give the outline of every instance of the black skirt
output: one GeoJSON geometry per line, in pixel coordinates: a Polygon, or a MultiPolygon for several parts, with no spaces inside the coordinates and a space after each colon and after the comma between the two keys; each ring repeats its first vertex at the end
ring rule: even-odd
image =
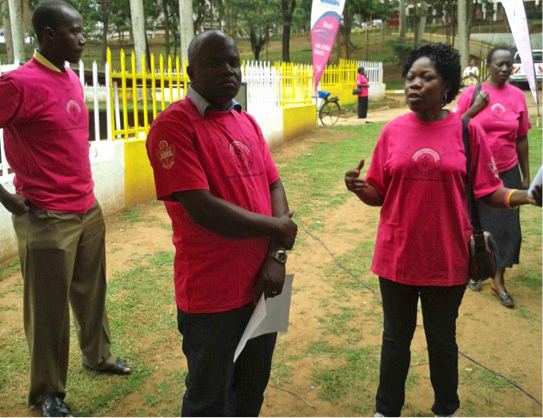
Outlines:
{"type": "MultiPolygon", "coordinates": [[[[501,209],[492,208],[479,201],[479,214],[483,230],[489,231],[493,236],[497,244],[499,251],[497,259],[497,267],[502,268],[511,267],[519,262],[520,251],[522,238],[520,224],[519,210],[501,209]]],[[[516,165],[512,168],[499,174],[503,182],[505,187],[518,189],[521,184],[520,168],[516,165]]]]}

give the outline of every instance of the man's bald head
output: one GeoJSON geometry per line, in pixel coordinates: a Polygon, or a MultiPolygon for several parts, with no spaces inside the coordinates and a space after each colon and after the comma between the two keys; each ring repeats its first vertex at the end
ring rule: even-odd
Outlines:
{"type": "Polygon", "coordinates": [[[32,25],[37,36],[39,42],[41,42],[43,30],[47,27],[51,27],[52,29],[56,29],[65,22],[67,11],[68,13],[76,11],[74,7],[62,0],[43,0],[35,8],[32,15],[32,25]]]}
{"type": "Polygon", "coordinates": [[[224,40],[225,44],[233,45],[235,48],[235,42],[230,36],[219,30],[215,29],[201,33],[194,37],[189,45],[188,50],[188,65],[194,62],[197,57],[199,53],[200,48],[207,40],[214,39],[220,39],[224,40]]]}

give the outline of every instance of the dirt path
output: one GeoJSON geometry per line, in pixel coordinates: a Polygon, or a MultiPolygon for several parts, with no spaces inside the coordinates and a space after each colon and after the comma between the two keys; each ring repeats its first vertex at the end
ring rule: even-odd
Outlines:
{"type": "MultiPolygon", "coordinates": [[[[262,416],[334,416],[373,415],[382,321],[379,304],[373,294],[336,266],[323,246],[304,232],[302,226],[312,226],[314,232],[342,262],[352,268],[356,277],[376,290],[376,279],[369,271],[379,210],[362,205],[352,196],[342,205],[327,209],[310,219],[296,218],[300,225],[299,240],[289,259],[288,272],[295,274],[289,332],[280,337],[274,361],[274,368],[262,411],[262,416]],[[355,352],[364,354],[353,363],[351,356],[355,352]],[[346,386],[345,381],[353,373],[352,387],[346,386]]],[[[461,351],[512,379],[537,397],[541,398],[541,243],[526,235],[523,246],[539,248],[523,257],[523,263],[512,270],[509,288],[518,302],[517,310],[505,309],[491,296],[488,284],[478,293],[467,291],[461,309],[458,325],[458,342],[461,351]],[[528,267],[537,269],[536,285],[530,288],[522,283],[523,278],[533,273],[528,267]]],[[[125,271],[143,257],[162,251],[173,251],[168,217],[162,205],[153,203],[107,218],[108,279],[114,282],[116,273],[125,271]]],[[[461,357],[459,363],[461,408],[458,415],[511,416],[541,416],[541,408],[521,392],[461,357]]],[[[187,370],[176,331],[173,327],[165,336],[167,343],[149,347],[148,357],[157,367],[150,381],[119,401],[109,414],[118,416],[161,414],[158,406],[140,408],[157,383],[170,377],[166,368],[187,370]]],[[[425,338],[419,312],[418,326],[413,342],[413,354],[404,416],[431,415],[430,409],[433,397],[428,370],[425,338]]],[[[0,341],[6,344],[22,325],[22,296],[19,274],[15,273],[0,281],[0,341]]],[[[274,158],[278,163],[307,153],[315,143],[324,140],[320,129],[301,139],[292,141],[273,151],[274,158]]],[[[33,413],[21,405],[26,391],[26,381],[21,381],[18,388],[5,388],[17,394],[19,407],[10,406],[11,399],[0,398],[0,410],[7,415],[27,415],[33,413]]],[[[327,134],[326,141],[340,141],[348,134],[339,132],[333,135],[327,134]]],[[[374,113],[373,117],[390,117],[399,111],[393,110],[374,113]]],[[[174,317],[174,303],[162,308],[167,316],[174,317]]],[[[343,182],[339,179],[330,194],[343,192],[343,182]]],[[[183,388],[180,383],[177,387],[181,394],[183,388]]],[[[72,341],[72,351],[78,346],[72,341]]]]}

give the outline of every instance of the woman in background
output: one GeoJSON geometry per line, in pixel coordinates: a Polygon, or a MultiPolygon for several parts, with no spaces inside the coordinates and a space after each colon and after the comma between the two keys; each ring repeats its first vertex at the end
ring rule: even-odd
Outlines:
{"type": "Polygon", "coordinates": [[[364,67],[358,67],[358,74],[356,80],[356,86],[361,89],[361,91],[358,96],[358,117],[359,119],[367,117],[368,103],[368,92],[369,84],[367,79],[365,75],[365,71],[364,67]]]}
{"type": "MultiPolygon", "coordinates": [[[[525,97],[521,90],[507,83],[513,67],[513,54],[508,47],[495,47],[488,52],[487,64],[491,80],[483,83],[479,94],[472,106],[470,106],[475,90],[475,86],[464,90],[456,106],[456,111],[460,115],[473,118],[481,125],[486,134],[486,140],[492,153],[497,169],[505,187],[524,190],[530,187],[530,179],[528,145],[527,135],[530,128],[530,122],[525,97]]],[[[519,210],[503,211],[479,204],[479,213],[482,227],[492,234],[498,246],[496,273],[491,285],[492,292],[502,304],[508,307],[514,307],[514,300],[505,287],[505,269],[519,263],[520,250],[522,237],[520,223],[519,210]]],[[[481,283],[470,280],[469,288],[478,292],[481,288],[481,283]]]]}

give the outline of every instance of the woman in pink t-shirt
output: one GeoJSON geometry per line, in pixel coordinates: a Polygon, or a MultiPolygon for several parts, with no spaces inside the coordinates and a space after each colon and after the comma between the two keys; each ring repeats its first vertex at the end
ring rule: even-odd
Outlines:
{"type": "MultiPolygon", "coordinates": [[[[399,416],[405,399],[405,384],[410,362],[410,344],[416,325],[418,299],[420,296],[429,357],[431,382],[435,392],[435,400],[432,410],[436,415],[451,416],[460,406],[457,390],[458,382],[458,347],[456,343],[456,319],[468,279],[468,241],[472,231],[468,215],[465,189],[466,161],[462,136],[462,122],[458,115],[442,108],[454,99],[459,90],[461,70],[458,53],[446,44],[421,45],[411,51],[403,70],[406,100],[412,112],[397,118],[385,126],[377,143],[365,180],[358,179],[365,160],[355,169],[345,173],[345,182],[348,190],[354,193],[367,205],[381,207],[372,271],[379,276],[384,318],[379,385],[376,400],[376,415],[399,416]]],[[[510,191],[503,188],[492,161],[491,153],[483,138],[484,132],[476,121],[471,121],[469,125],[471,161],[470,173],[475,197],[494,207],[504,207],[504,199],[510,191]]],[[[526,191],[518,191],[509,195],[509,205],[514,206],[535,202],[527,196],[526,191]]]]}
{"type": "Polygon", "coordinates": [[[356,80],[356,86],[362,90],[358,95],[358,118],[366,118],[367,114],[368,104],[368,92],[369,84],[367,79],[365,75],[365,71],[364,67],[358,67],[358,74],[356,80]]]}
{"type": "MultiPolygon", "coordinates": [[[[482,84],[481,89],[472,106],[470,106],[476,87],[466,89],[459,99],[456,108],[458,114],[475,119],[483,128],[501,179],[506,187],[520,189],[529,189],[530,179],[527,135],[530,128],[530,122],[525,97],[521,90],[507,83],[513,67],[513,54],[508,47],[495,47],[488,52],[487,64],[490,74],[490,80],[482,84]]],[[[479,204],[479,215],[483,229],[491,232],[498,246],[496,273],[491,286],[493,294],[507,307],[514,307],[514,300],[506,289],[504,280],[505,269],[519,263],[519,258],[522,238],[521,233],[519,210],[503,211],[479,204]]],[[[481,283],[470,279],[468,286],[475,291],[481,291],[481,283]]]]}

